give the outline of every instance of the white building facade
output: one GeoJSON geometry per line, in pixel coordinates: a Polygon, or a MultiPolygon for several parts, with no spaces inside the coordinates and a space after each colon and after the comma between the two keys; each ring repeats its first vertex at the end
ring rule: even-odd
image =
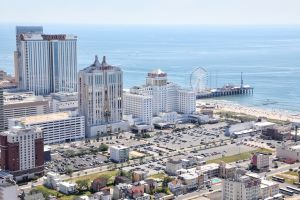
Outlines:
{"type": "MultiPolygon", "coordinates": [[[[236,177],[233,179],[226,179],[223,181],[222,194],[222,199],[225,200],[255,200],[259,199],[261,195],[260,190],[260,183],[261,183],[260,179],[254,178],[250,176],[244,175],[240,175],[242,176],[236,177]]],[[[237,173],[236,176],[238,176],[237,173]]]]}
{"type": "Polygon", "coordinates": [[[77,113],[65,112],[59,112],[57,113],[53,113],[41,115],[31,116],[21,118],[17,118],[9,120],[9,127],[17,126],[21,124],[29,127],[33,126],[40,127],[43,132],[44,144],[51,144],[68,142],[73,141],[80,140],[85,138],[85,123],[84,116],[78,116],[77,113]]]}
{"type": "Polygon", "coordinates": [[[79,111],[81,115],[85,116],[86,122],[86,137],[93,137],[104,134],[109,133],[124,131],[128,130],[128,124],[122,120],[123,114],[123,74],[122,70],[118,67],[112,66],[107,64],[104,56],[102,63],[100,63],[97,56],[96,56],[94,64],[84,69],[79,72],[79,111]]]}
{"type": "Polygon", "coordinates": [[[123,95],[124,101],[124,115],[131,115],[135,118],[138,118],[141,123],[150,124],[152,124],[152,108],[153,110],[152,102],[152,98],[151,96],[147,96],[125,92],[123,95]]]}
{"type": "MultiPolygon", "coordinates": [[[[163,113],[170,113],[175,112],[185,114],[191,114],[196,111],[196,95],[193,91],[185,90],[180,87],[174,83],[168,82],[167,73],[163,72],[160,70],[155,70],[147,74],[146,80],[146,84],[141,86],[136,86],[130,89],[129,94],[127,92],[126,95],[133,94],[152,98],[152,116],[159,116],[166,115],[163,113]]],[[[138,103],[131,103],[124,102],[124,110],[126,110],[126,114],[134,114],[134,112],[129,112],[135,110],[138,103]]],[[[139,118],[147,118],[148,112],[146,113],[140,113],[139,118]]],[[[128,98],[128,100],[134,100],[138,102],[138,99],[128,98]]],[[[147,105],[143,109],[147,109],[147,105]]],[[[124,99],[125,102],[127,99],[124,99]]]]}
{"type": "Polygon", "coordinates": [[[18,76],[19,76],[18,85],[20,89],[31,91],[38,95],[47,95],[54,92],[64,91],[65,92],[77,92],[77,37],[72,35],[58,34],[60,35],[51,35],[32,33],[22,33],[17,35],[18,39],[17,52],[18,52],[16,68],[18,76]]]}
{"type": "Polygon", "coordinates": [[[129,147],[119,145],[117,146],[111,146],[109,150],[110,152],[110,159],[116,162],[125,162],[129,160],[129,154],[130,150],[129,147]]]}
{"type": "Polygon", "coordinates": [[[175,160],[171,159],[167,161],[166,164],[166,173],[169,175],[177,175],[177,171],[183,168],[182,163],[182,161],[180,160],[175,160]]]}

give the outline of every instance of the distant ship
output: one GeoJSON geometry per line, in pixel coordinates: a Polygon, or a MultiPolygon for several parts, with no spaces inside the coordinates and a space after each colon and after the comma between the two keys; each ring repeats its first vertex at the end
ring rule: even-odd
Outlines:
{"type": "Polygon", "coordinates": [[[277,101],[273,101],[273,100],[268,99],[266,100],[261,104],[264,105],[269,105],[279,103],[277,101]]]}

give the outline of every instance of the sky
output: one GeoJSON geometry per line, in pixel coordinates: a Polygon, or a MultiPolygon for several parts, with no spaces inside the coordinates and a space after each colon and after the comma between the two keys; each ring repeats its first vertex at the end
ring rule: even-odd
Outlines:
{"type": "Polygon", "coordinates": [[[199,25],[234,25],[255,24],[253,25],[268,24],[273,25],[275,24],[286,25],[300,24],[300,0],[24,0],[0,0],[0,23],[25,23],[38,24],[42,23],[67,24],[158,24],[162,24],[179,25],[183,24],[192,25],[196,24],[199,25]]]}

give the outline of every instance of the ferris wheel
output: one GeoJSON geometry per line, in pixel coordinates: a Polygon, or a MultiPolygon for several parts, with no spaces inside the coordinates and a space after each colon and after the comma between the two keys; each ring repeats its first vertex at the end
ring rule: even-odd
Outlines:
{"type": "Polygon", "coordinates": [[[197,93],[205,91],[207,88],[207,71],[202,67],[198,67],[193,70],[193,71],[190,75],[190,87],[191,87],[193,91],[197,92],[197,93]]]}

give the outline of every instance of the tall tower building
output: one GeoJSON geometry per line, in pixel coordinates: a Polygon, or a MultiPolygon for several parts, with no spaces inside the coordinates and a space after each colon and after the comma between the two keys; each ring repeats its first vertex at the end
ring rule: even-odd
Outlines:
{"type": "Polygon", "coordinates": [[[79,72],[79,89],[78,93],[79,97],[79,111],[81,115],[85,116],[86,120],[86,131],[87,137],[92,137],[101,135],[106,133],[117,132],[128,129],[128,125],[122,121],[122,110],[123,104],[122,100],[123,96],[123,74],[122,70],[118,67],[107,64],[104,56],[101,64],[96,56],[93,64],[79,72]]]}
{"type": "Polygon", "coordinates": [[[3,91],[1,87],[0,90],[0,132],[3,131],[4,131],[4,102],[3,91]]]}
{"type": "Polygon", "coordinates": [[[77,92],[77,36],[61,34],[55,35],[48,35],[34,32],[32,33],[25,33],[17,30],[17,50],[15,54],[15,60],[16,76],[18,80],[18,85],[20,89],[32,91],[37,95],[47,95],[56,92],[77,92]]]}
{"type": "Polygon", "coordinates": [[[17,26],[16,29],[16,50],[14,53],[14,63],[15,71],[14,69],[15,76],[15,80],[18,85],[19,87],[20,85],[18,84],[22,81],[22,77],[21,74],[23,74],[23,69],[21,66],[21,55],[22,51],[20,46],[21,36],[23,34],[43,34],[43,27],[41,26],[17,26]]]}

